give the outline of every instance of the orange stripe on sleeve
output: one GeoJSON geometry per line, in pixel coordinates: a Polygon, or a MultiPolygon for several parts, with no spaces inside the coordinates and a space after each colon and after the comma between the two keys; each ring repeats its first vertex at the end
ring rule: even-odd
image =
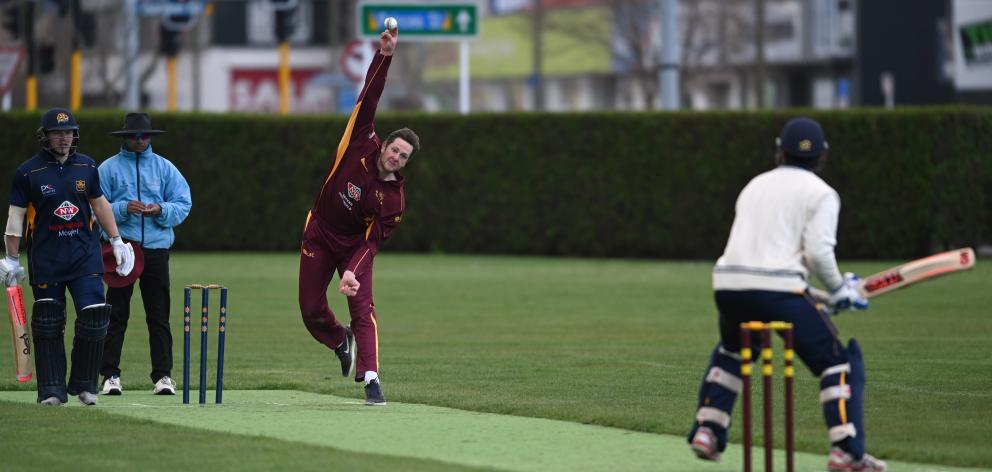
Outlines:
{"type": "Polygon", "coordinates": [[[339,166],[341,161],[350,142],[359,110],[362,102],[358,101],[355,106],[347,124],[345,131],[338,145],[335,158],[335,161],[330,172],[321,189],[321,195],[323,190],[331,179],[339,166]]]}
{"type": "MultiPolygon", "coordinates": [[[[384,61],[381,61],[378,66],[367,79],[349,119],[347,126],[341,140],[338,145],[335,158],[335,162],[330,173],[324,183],[324,188],[331,179],[339,165],[351,140],[355,125],[368,88],[382,69],[384,61]]],[[[323,186],[320,193],[323,194],[323,186]]]]}

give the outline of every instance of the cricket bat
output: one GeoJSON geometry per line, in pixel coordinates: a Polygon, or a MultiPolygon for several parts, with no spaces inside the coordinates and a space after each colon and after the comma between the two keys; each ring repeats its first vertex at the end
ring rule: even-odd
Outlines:
{"type": "Polygon", "coordinates": [[[9,306],[12,337],[13,342],[15,367],[17,380],[21,382],[27,382],[32,379],[33,365],[31,354],[30,338],[27,327],[27,314],[21,285],[6,288],[9,306]]]}
{"type": "MultiPolygon", "coordinates": [[[[858,289],[864,297],[869,298],[886,293],[943,275],[972,268],[976,262],[974,250],[969,247],[940,253],[899,265],[862,279],[859,284],[858,289]]],[[[810,291],[814,298],[825,303],[829,300],[829,294],[825,291],[811,287],[810,291]]]]}

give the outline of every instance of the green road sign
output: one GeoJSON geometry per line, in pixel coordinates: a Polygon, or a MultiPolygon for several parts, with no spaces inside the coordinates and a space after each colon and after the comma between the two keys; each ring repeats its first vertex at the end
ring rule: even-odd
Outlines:
{"type": "Polygon", "coordinates": [[[358,30],[360,38],[377,39],[384,29],[384,20],[389,17],[396,18],[403,41],[446,41],[472,39],[479,36],[479,5],[470,2],[458,3],[431,3],[427,4],[394,2],[388,3],[361,2],[357,8],[358,30]]]}

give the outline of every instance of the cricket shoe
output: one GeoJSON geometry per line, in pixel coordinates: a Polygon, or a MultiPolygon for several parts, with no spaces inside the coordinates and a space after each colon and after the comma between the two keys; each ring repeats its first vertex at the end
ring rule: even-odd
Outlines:
{"type": "Polygon", "coordinates": [[[123,391],[121,381],[119,376],[115,375],[105,379],[101,393],[104,395],[121,395],[123,391]]]}
{"type": "Polygon", "coordinates": [[[718,450],[718,442],[716,437],[711,428],[704,426],[700,426],[693,437],[691,444],[691,448],[698,458],[711,461],[719,461],[721,453],[718,450]]]}
{"type": "Polygon", "coordinates": [[[98,398],[97,394],[92,393],[85,391],[81,391],[77,397],[82,404],[88,406],[92,406],[97,404],[98,398]]]}
{"type": "Polygon", "coordinates": [[[845,472],[852,471],[857,472],[861,471],[876,472],[883,472],[887,470],[887,466],[886,462],[878,459],[866,453],[860,460],[855,460],[852,455],[844,451],[838,447],[833,447],[830,452],[828,459],[827,469],[831,472],[845,472]]]}
{"type": "Polygon", "coordinates": [[[366,405],[381,406],[386,406],[386,401],[382,392],[378,379],[375,379],[364,386],[366,401],[366,405]]]}
{"type": "Polygon", "coordinates": [[[62,406],[66,404],[59,399],[57,396],[53,396],[46,398],[38,403],[45,406],[62,406]]]}
{"type": "Polygon", "coordinates": [[[176,383],[168,376],[163,376],[154,384],[153,394],[158,395],[175,395],[176,383]]]}
{"type": "Polygon", "coordinates": [[[348,377],[353,374],[356,357],[356,344],[354,335],[350,327],[345,326],[346,334],[345,339],[334,351],[341,363],[342,373],[343,377],[348,377]]]}

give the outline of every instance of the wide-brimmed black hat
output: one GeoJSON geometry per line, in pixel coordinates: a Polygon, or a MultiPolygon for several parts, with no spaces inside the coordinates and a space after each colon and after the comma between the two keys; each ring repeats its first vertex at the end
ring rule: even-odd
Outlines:
{"type": "Polygon", "coordinates": [[[156,135],[165,133],[165,130],[151,129],[151,122],[147,113],[128,113],[125,118],[124,127],[120,130],[111,132],[110,135],[121,136],[127,136],[139,134],[146,135],[156,135]]]}

